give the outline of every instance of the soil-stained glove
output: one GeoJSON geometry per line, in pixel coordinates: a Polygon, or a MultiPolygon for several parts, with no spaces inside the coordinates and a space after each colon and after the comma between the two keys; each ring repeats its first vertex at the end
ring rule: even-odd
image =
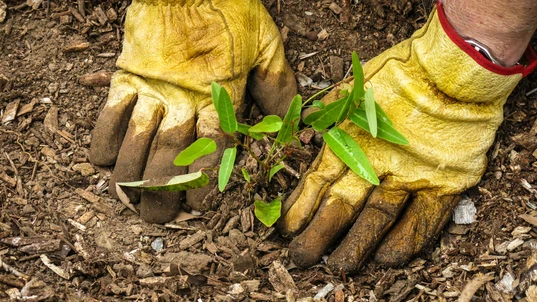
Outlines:
{"type": "MultiPolygon", "coordinates": [[[[437,236],[451,215],[459,194],[479,181],[486,168],[486,152],[494,141],[495,133],[503,118],[503,106],[508,96],[523,76],[537,64],[533,51],[526,52],[531,65],[506,68],[492,64],[457,35],[448,23],[440,3],[425,25],[408,40],[396,45],[364,65],[365,81],[374,87],[375,99],[393,122],[395,128],[404,135],[409,142],[407,146],[395,145],[380,139],[376,139],[349,121],[341,125],[361,146],[381,180],[379,187],[372,185],[347,168],[326,145],[323,150],[283,207],[283,218],[279,223],[280,230],[287,235],[299,235],[290,243],[290,255],[297,265],[304,267],[316,264],[324,254],[344,236],[344,238],[328,258],[328,264],[335,274],[342,270],[348,273],[356,272],[373,251],[377,261],[386,265],[397,265],[406,262],[437,236]]],[[[328,103],[338,98],[339,91],[332,91],[324,100],[328,103]]]]}
{"type": "MultiPolygon", "coordinates": [[[[120,182],[171,176],[197,171],[202,167],[217,167],[227,141],[219,128],[218,117],[211,100],[211,82],[215,81],[228,90],[237,110],[241,109],[247,84],[251,94],[265,113],[283,116],[296,91],[296,82],[292,71],[284,56],[283,46],[278,29],[259,0],[134,0],[128,10],[125,25],[125,34],[122,53],[116,65],[121,68],[112,79],[108,100],[100,115],[93,133],[93,139],[90,152],[91,161],[96,165],[107,166],[116,164],[110,183],[110,192],[116,196],[115,183],[120,182]],[[194,141],[198,137],[209,137],[215,140],[219,148],[216,152],[193,163],[188,169],[174,166],[173,161],[177,154],[194,141]]],[[[180,192],[144,192],[139,196],[130,191],[131,200],[141,198],[141,215],[144,220],[155,223],[162,223],[172,220],[179,210],[180,192]]],[[[207,187],[189,191],[186,195],[190,205],[200,210],[207,207],[202,203],[214,184],[207,187]]]]}

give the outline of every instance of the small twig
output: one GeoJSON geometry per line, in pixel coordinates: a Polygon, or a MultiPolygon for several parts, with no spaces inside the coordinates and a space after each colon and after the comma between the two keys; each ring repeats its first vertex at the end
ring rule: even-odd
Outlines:
{"type": "Polygon", "coordinates": [[[527,95],[525,96],[528,96],[532,94],[537,92],[537,88],[536,88],[534,89],[533,89],[525,94],[527,95]]]}
{"type": "Polygon", "coordinates": [[[13,171],[17,182],[16,185],[16,190],[18,194],[23,194],[23,192],[22,181],[17,168],[7,152],[4,152],[5,157],[7,158],[13,171]]]}
{"type": "Polygon", "coordinates": [[[35,178],[37,167],[38,163],[37,159],[34,163],[34,165],[31,176],[30,181],[33,181],[35,178]]]}
{"type": "Polygon", "coordinates": [[[27,275],[20,272],[14,268],[2,261],[1,257],[0,260],[0,262],[3,269],[8,272],[19,278],[21,278],[25,280],[26,281],[30,280],[31,277],[27,275]]]}
{"type": "Polygon", "coordinates": [[[341,23],[348,23],[350,19],[350,0],[342,0],[342,10],[341,17],[340,19],[341,23]]]}

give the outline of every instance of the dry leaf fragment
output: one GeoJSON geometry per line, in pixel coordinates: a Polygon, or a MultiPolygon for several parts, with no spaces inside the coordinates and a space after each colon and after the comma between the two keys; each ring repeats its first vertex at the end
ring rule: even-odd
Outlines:
{"type": "Polygon", "coordinates": [[[138,214],[137,210],[135,208],[131,202],[129,197],[126,195],[121,187],[121,186],[116,183],[115,185],[116,191],[116,193],[121,202],[128,208],[135,213],[138,214]]]}
{"type": "Polygon", "coordinates": [[[485,275],[479,274],[477,274],[464,288],[462,292],[458,301],[461,302],[470,302],[473,296],[478,289],[486,283],[490,281],[494,280],[494,276],[485,275]]]}
{"type": "Polygon", "coordinates": [[[51,262],[51,261],[46,255],[42,254],[40,257],[41,260],[45,266],[46,266],[50,269],[55,273],[61,277],[67,280],[71,279],[70,278],[70,274],[68,274],[65,270],[58,266],[57,266],[51,262]]]}

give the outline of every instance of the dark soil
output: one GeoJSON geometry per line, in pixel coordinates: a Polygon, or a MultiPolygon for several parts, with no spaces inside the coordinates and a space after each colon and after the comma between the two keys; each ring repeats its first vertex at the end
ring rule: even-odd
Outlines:
{"type": "MultiPolygon", "coordinates": [[[[114,64],[121,50],[122,27],[127,1],[86,1],[83,10],[79,5],[85,1],[31,0],[33,8],[22,1],[7,1],[7,18],[0,22],[0,258],[0,300],[47,301],[161,301],[310,300],[323,289],[335,288],[319,299],[330,301],[455,301],[463,294],[474,293],[474,301],[536,300],[526,296],[534,268],[532,255],[537,249],[537,192],[534,188],[537,184],[537,93],[525,95],[537,86],[537,75],[532,75],[522,81],[505,106],[505,118],[489,156],[489,166],[480,184],[466,193],[477,207],[476,222],[469,225],[448,224],[440,239],[409,264],[399,268],[386,269],[370,260],[356,276],[335,275],[322,263],[306,270],[297,269],[289,260],[286,240],[273,228],[267,228],[254,219],[252,201],[256,198],[271,198],[278,192],[289,193],[297,182],[291,173],[283,173],[269,186],[252,189],[237,177],[226,194],[213,196],[220,206],[216,211],[196,215],[188,214],[166,226],[146,224],[124,205],[107,194],[106,189],[111,170],[91,166],[88,159],[92,128],[107,96],[109,75],[117,69],[114,64]],[[96,73],[105,86],[85,85],[88,76],[96,73]]],[[[410,35],[425,22],[431,7],[430,1],[359,1],[351,6],[349,20],[345,22],[345,11],[338,14],[331,1],[265,0],[265,4],[284,34],[288,58],[298,77],[314,84],[299,90],[306,97],[343,77],[350,66],[351,52],[356,51],[366,61],[410,35]]],[[[318,146],[310,144],[289,164],[302,174],[318,150],[318,146]]],[[[255,173],[256,165],[243,153],[238,163],[255,173]]],[[[334,0],[342,8],[345,1],[334,0]]],[[[251,116],[259,118],[254,109],[251,116]]]]}

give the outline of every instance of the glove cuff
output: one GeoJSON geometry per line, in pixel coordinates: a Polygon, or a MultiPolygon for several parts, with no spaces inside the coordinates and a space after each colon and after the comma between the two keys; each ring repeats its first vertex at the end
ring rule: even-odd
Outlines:
{"type": "Polygon", "coordinates": [[[524,57],[529,64],[525,66],[520,64],[510,67],[506,67],[495,64],[482,55],[482,54],[464,40],[454,29],[449,22],[445,14],[442,3],[438,0],[437,5],[438,17],[441,25],[448,37],[462,50],[472,58],[473,58],[476,63],[490,71],[500,75],[507,75],[521,74],[526,76],[532,72],[537,66],[537,56],[529,44],[524,54],[524,57]]]}
{"type": "MultiPolygon", "coordinates": [[[[533,70],[537,64],[537,57],[530,48],[527,53],[528,66],[519,65],[511,67],[504,67],[493,63],[489,61],[469,44],[464,41],[462,37],[457,34],[446,17],[441,3],[439,2],[431,14],[427,23],[406,42],[411,50],[411,57],[417,60],[425,73],[425,77],[441,91],[451,98],[461,102],[472,103],[487,103],[496,106],[503,106],[507,98],[522,78],[533,70]]],[[[405,48],[404,43],[401,47],[405,48]]]]}
{"type": "Polygon", "coordinates": [[[135,2],[143,4],[154,5],[171,5],[186,6],[197,5],[201,5],[206,0],[134,0],[131,2],[135,2]]]}

